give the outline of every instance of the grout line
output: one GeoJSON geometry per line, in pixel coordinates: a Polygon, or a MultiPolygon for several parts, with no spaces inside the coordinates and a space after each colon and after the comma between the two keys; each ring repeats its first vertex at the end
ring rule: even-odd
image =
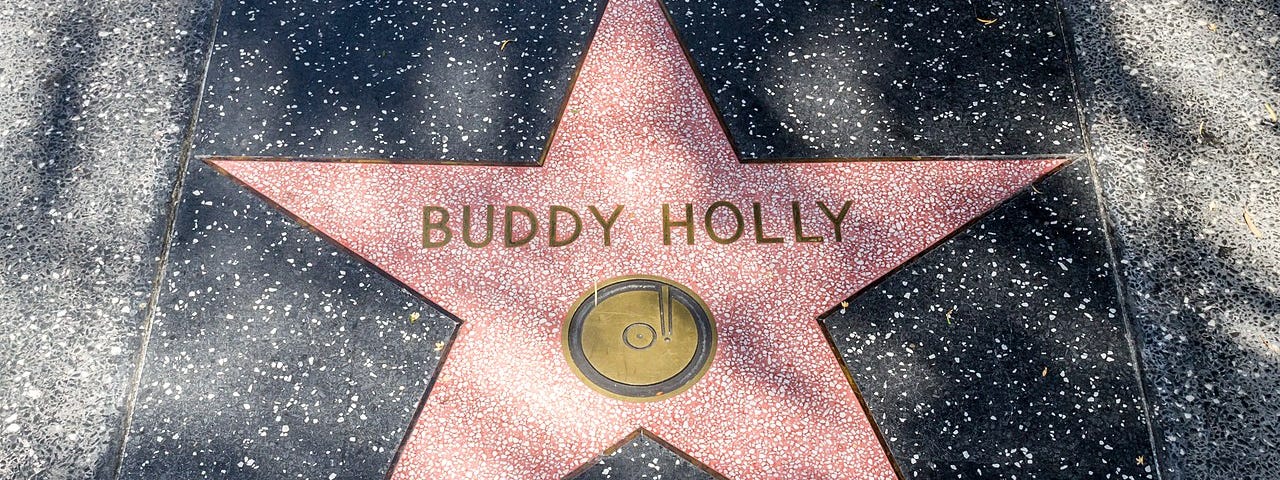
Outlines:
{"type": "Polygon", "coordinates": [[[313,234],[351,259],[400,288],[406,293],[418,299],[430,308],[452,321],[454,330],[450,335],[433,371],[427,373],[428,379],[423,393],[385,473],[387,479],[392,478],[403,451],[412,437],[413,431],[435,385],[445,366],[449,353],[455,345],[465,322],[460,318],[443,308],[397,277],[391,274],[378,265],[362,256],[335,238],[314,227],[298,215],[271,199],[267,195],[226,171],[211,159],[204,158],[206,165],[248,193],[260,199],[266,206],[292,221],[299,227],[313,234]]]}
{"type": "MultiPolygon", "coordinates": [[[[119,478],[122,472],[125,442],[128,436],[146,357],[152,327],[156,312],[159,307],[158,300],[166,272],[167,262],[175,232],[177,211],[180,203],[187,167],[192,156],[195,129],[202,104],[207,79],[217,35],[217,26],[222,6],[222,0],[215,0],[215,6],[212,13],[212,27],[205,60],[193,111],[180,157],[178,175],[171,194],[168,211],[168,220],[162,250],[145,321],[142,342],[138,354],[137,366],[132,379],[131,386],[126,403],[126,410],[121,437],[121,450],[115,461],[114,477],[119,478]]],[[[1095,168],[1092,151],[1089,146],[1086,124],[1081,120],[1083,154],[1073,153],[1038,156],[944,156],[916,157],[882,157],[815,159],[761,159],[739,160],[744,163],[781,163],[804,162],[846,162],[869,161],[930,161],[953,160],[1005,160],[1066,159],[1062,166],[1072,163],[1076,157],[1085,157],[1090,163],[1091,173],[1095,178],[1095,192],[1101,200],[1100,184],[1097,180],[1097,169],[1095,168]]],[[[554,121],[546,146],[535,165],[505,164],[503,165],[516,167],[525,166],[540,166],[545,160],[546,153],[550,150],[560,119],[572,93],[573,84],[590,48],[589,41],[578,66],[575,70],[561,106],[561,112],[554,121]]],[[[308,158],[297,160],[317,161],[362,162],[360,161],[395,163],[447,163],[441,162],[406,160],[372,160],[308,158]]],[[[400,455],[405,443],[409,438],[416,423],[416,419],[431,390],[430,384],[424,394],[414,421],[410,423],[400,446],[397,450],[396,457],[400,455]]],[[[1115,251],[1109,230],[1106,232],[1109,252],[1112,258],[1113,274],[1117,280],[1117,288],[1120,288],[1118,272],[1118,265],[1115,261],[1115,251]]],[[[1078,113],[1083,121],[1083,108],[1073,66],[1071,77],[1075,92],[1078,113]]],[[[283,158],[216,157],[217,160],[240,160],[279,161],[283,158]]],[[[692,60],[686,47],[685,51],[686,57],[706,94],[706,87],[695,64],[692,60]]],[[[678,41],[679,33],[666,10],[664,3],[659,2],[678,41]]],[[[1134,351],[1133,335],[1126,320],[1126,330],[1129,334],[1131,354],[1137,355],[1134,351]]],[[[636,436],[646,434],[643,430],[636,430],[621,443],[625,443],[636,436]]],[[[710,96],[706,96],[723,127],[723,121],[710,96]]],[[[442,355],[438,369],[442,369],[448,353],[447,349],[442,355]]],[[[387,473],[392,475],[397,460],[393,459],[387,473]]],[[[1059,6],[1059,22],[1064,30],[1065,23],[1059,6]]],[[[1057,168],[1039,178],[1037,182],[1057,172],[1057,168]]],[[[885,453],[893,463],[892,454],[885,443],[885,453]]],[[[451,348],[459,330],[455,330],[453,336],[448,343],[451,348]]],[[[1100,206],[1104,224],[1109,225],[1106,221],[1105,210],[1100,206]]],[[[1151,425],[1150,416],[1148,412],[1148,429],[1150,434],[1151,425]]],[[[440,373],[438,370],[432,378],[432,384],[440,373]]],[[[726,127],[724,131],[727,137],[732,137],[726,127]]],[[[868,410],[868,420],[875,421],[868,410]]],[[[1021,192],[1017,192],[1009,198],[1018,197],[1021,192]]],[[[885,440],[876,430],[883,445],[885,440]]],[[[693,459],[676,451],[687,460],[693,459]]],[[[1144,409],[1146,406],[1145,393],[1143,397],[1144,409]]],[[[601,14],[603,17],[605,7],[601,7],[601,14]]],[[[1127,309],[1121,313],[1127,318],[1127,309]]],[[[1141,389],[1141,376],[1139,371],[1139,385],[1141,389]]],[[[475,165],[492,165],[484,162],[475,165]]],[[[867,407],[866,402],[861,402],[863,407],[867,407]]],[[[901,479],[902,474],[899,470],[897,473],[901,479]]],[[[957,232],[967,230],[962,227],[957,232]]],[[[1122,301],[1129,297],[1121,296],[1122,301]]],[[[466,162],[463,164],[470,165],[474,163],[466,162]]],[[[1153,464],[1155,461],[1155,456],[1153,451],[1153,464]]],[[[598,20],[596,25],[597,29],[600,23],[598,20]]],[[[734,139],[729,138],[731,145],[734,139]]],[[[910,259],[903,264],[911,263],[910,259]]],[[[854,385],[855,392],[860,394],[854,385]]],[[[897,466],[894,462],[894,469],[897,470],[897,466]]],[[[1067,56],[1071,56],[1070,48],[1067,56]]],[[[985,218],[985,214],[977,218],[985,218]]],[[[341,244],[330,241],[335,245],[341,244]]],[[[684,47],[683,41],[679,43],[684,47]]],[[[734,145],[735,155],[737,150],[734,145]]],[[[838,351],[836,356],[839,361],[838,351]]],[[[660,443],[666,444],[655,438],[660,443]]],[[[939,244],[944,242],[940,239],[939,244]]]]}
{"type": "Polygon", "coordinates": [[[1092,135],[1082,82],[1082,66],[1079,60],[1079,52],[1074,40],[1075,32],[1067,18],[1065,2],[1071,0],[1056,0],[1057,16],[1066,50],[1069,69],[1082,137],[1082,145],[1098,208],[1099,218],[1111,268],[1111,275],[1118,300],[1119,315],[1125,328],[1127,344],[1146,426],[1151,466],[1157,480],[1165,476],[1159,459],[1164,447],[1157,439],[1155,418],[1152,414],[1150,395],[1138,341],[1142,333],[1136,328],[1136,322],[1132,313],[1131,298],[1124,282],[1113,223],[1110,219],[1099,167],[1091,139],[1092,135]]]}
{"type": "Polygon", "coordinates": [[[167,272],[167,263],[172,246],[185,176],[193,148],[195,130],[202,104],[217,35],[217,30],[223,4],[223,0],[214,0],[210,15],[209,37],[205,50],[205,57],[201,68],[191,115],[179,155],[177,177],[173,183],[166,212],[167,218],[161,251],[152,285],[152,290],[149,300],[135,366],[125,401],[121,431],[118,437],[120,450],[112,461],[111,475],[115,480],[122,477],[127,445],[146,359],[163,280],[167,272]]]}

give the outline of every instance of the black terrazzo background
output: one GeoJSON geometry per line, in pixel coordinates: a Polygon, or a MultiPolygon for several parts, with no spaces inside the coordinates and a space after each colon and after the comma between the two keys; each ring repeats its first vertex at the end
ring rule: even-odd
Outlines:
{"type": "Polygon", "coordinates": [[[892,0],[844,2],[667,0],[668,8],[719,109],[742,156],[748,159],[1042,154],[1083,152],[1081,134],[1057,3],[1052,0],[950,0],[935,2],[892,0]]]}
{"type": "MultiPolygon", "coordinates": [[[[1145,367],[1163,449],[1158,459],[1165,479],[1270,478],[1280,464],[1277,389],[1280,236],[1276,235],[1277,125],[1267,108],[1280,106],[1276,58],[1280,20],[1275,1],[1063,0],[1077,48],[1094,153],[1113,222],[1133,318],[1141,326],[1145,367]],[[1260,234],[1252,233],[1242,219],[1250,211],[1260,234]]],[[[0,157],[7,161],[0,185],[8,194],[0,212],[0,351],[4,351],[0,393],[0,478],[110,478],[140,343],[156,261],[163,250],[166,209],[202,68],[213,0],[82,2],[12,0],[0,10],[0,157]]],[[[297,138],[247,130],[292,127],[263,118],[225,123],[225,136],[199,147],[248,144],[225,154],[260,153],[291,148],[297,138]]],[[[374,151],[382,140],[305,147],[309,156],[374,151]]],[[[255,108],[284,108],[284,92],[264,91],[255,108]]],[[[245,51],[294,61],[270,42],[245,51]]],[[[312,21],[314,3],[278,3],[309,14],[290,21],[312,21]]],[[[261,58],[252,65],[229,59],[226,68],[262,67],[261,58]]],[[[224,10],[244,11],[246,3],[228,0],[224,10]]],[[[373,138],[370,126],[343,135],[373,138]]],[[[672,4],[699,11],[704,5],[681,0],[672,4]]],[[[916,29],[911,38],[931,38],[932,32],[916,29]]],[[[751,30],[737,24],[716,34],[751,30]]],[[[966,3],[940,3],[952,13],[966,3]]],[[[266,69],[254,75],[278,83],[266,69]]],[[[876,25],[878,15],[856,21],[876,25]]],[[[683,35],[699,33],[682,24],[683,35]]]]}
{"type": "Polygon", "coordinates": [[[124,478],[383,478],[453,333],[455,324],[423,301],[301,226],[201,162],[193,162],[187,175],[170,256],[125,453],[124,478]]]}
{"type": "Polygon", "coordinates": [[[847,309],[826,319],[827,325],[904,473],[910,478],[1154,478],[1149,435],[1126,325],[1121,313],[1088,163],[1079,160],[1002,206],[964,232],[956,235],[852,301],[847,309]]]}
{"type": "Polygon", "coordinates": [[[534,162],[541,156],[573,75],[601,13],[604,0],[448,0],[433,2],[356,0],[226,0],[221,11],[196,140],[196,154],[421,159],[440,160],[534,162]]]}
{"type": "Polygon", "coordinates": [[[641,434],[611,454],[603,457],[597,463],[573,478],[575,480],[604,480],[609,479],[632,480],[694,480],[705,479],[710,480],[715,478],[681,456],[645,435],[641,434]]]}

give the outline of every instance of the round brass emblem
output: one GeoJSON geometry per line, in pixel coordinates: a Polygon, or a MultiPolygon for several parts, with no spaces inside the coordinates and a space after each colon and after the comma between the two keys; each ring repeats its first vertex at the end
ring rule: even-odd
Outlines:
{"type": "Polygon", "coordinates": [[[615,278],[595,286],[576,303],[566,319],[563,331],[564,352],[570,365],[580,378],[591,387],[614,398],[630,401],[654,401],[671,397],[693,385],[709,367],[716,347],[716,334],[714,322],[702,300],[684,286],[657,276],[615,278]]]}

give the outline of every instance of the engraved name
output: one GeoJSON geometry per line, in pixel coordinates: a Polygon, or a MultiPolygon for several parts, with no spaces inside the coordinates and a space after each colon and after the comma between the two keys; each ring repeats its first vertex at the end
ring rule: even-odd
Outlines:
{"type": "MultiPolygon", "coordinates": [[[[624,205],[572,207],[553,205],[541,210],[513,205],[469,205],[453,208],[430,205],[422,209],[422,244],[424,248],[439,248],[458,242],[472,248],[499,246],[510,248],[527,246],[536,240],[544,240],[549,247],[564,247],[579,241],[588,229],[600,233],[592,236],[604,246],[614,245],[614,232],[626,209],[624,205]]],[[[693,245],[706,241],[727,245],[742,241],[763,244],[784,243],[786,237],[797,243],[841,242],[851,200],[836,205],[819,201],[805,205],[798,201],[767,207],[758,202],[740,205],[725,200],[704,205],[685,204],[662,204],[659,212],[655,212],[655,230],[664,245],[684,244],[693,245]],[[777,215],[786,215],[785,222],[769,222],[777,215]],[[778,231],[769,231],[772,224],[778,231]]]]}

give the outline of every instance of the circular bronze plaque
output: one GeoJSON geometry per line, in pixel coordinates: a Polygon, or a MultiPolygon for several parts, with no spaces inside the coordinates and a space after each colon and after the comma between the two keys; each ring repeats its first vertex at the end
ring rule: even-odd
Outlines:
{"type": "Polygon", "coordinates": [[[716,340],[715,326],[706,306],[695,294],[682,285],[657,277],[646,276],[615,278],[594,286],[573,307],[566,319],[563,331],[563,341],[566,358],[577,375],[592,388],[615,398],[630,401],[654,401],[670,397],[690,387],[705,373],[714,355],[716,340]]]}

